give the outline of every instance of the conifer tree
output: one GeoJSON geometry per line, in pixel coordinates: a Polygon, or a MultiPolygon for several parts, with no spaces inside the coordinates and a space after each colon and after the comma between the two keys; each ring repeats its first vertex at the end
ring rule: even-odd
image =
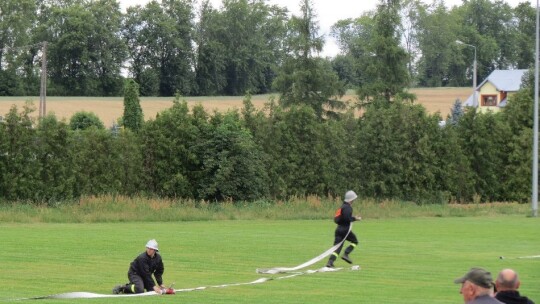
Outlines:
{"type": "Polygon", "coordinates": [[[123,123],[124,127],[130,129],[135,132],[141,129],[143,122],[143,114],[142,109],[140,105],[139,92],[139,86],[132,78],[126,81],[124,93],[124,106],[123,123]]]}
{"type": "Polygon", "coordinates": [[[358,91],[359,98],[363,103],[367,103],[378,100],[385,102],[391,102],[396,99],[399,100],[413,100],[416,98],[411,94],[404,92],[409,83],[409,75],[407,67],[408,59],[408,55],[404,49],[400,46],[400,38],[398,30],[401,22],[399,12],[400,4],[400,0],[380,0],[375,17],[374,36],[368,43],[368,49],[371,53],[371,59],[368,64],[365,71],[365,82],[358,91]]]}
{"type": "Polygon", "coordinates": [[[344,94],[343,84],[339,80],[337,75],[332,69],[330,62],[314,55],[321,52],[324,44],[324,38],[318,35],[319,28],[316,19],[316,15],[312,7],[312,0],[301,0],[301,16],[292,16],[289,25],[289,37],[286,42],[287,54],[280,71],[273,84],[274,88],[280,93],[280,104],[286,107],[298,105],[309,105],[319,118],[337,116],[336,110],[343,110],[346,106],[340,99],[344,94]]]}

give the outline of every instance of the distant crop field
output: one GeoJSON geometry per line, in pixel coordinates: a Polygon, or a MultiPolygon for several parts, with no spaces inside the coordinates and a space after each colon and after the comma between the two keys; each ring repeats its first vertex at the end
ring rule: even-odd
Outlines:
{"type": "MultiPolygon", "coordinates": [[[[103,122],[106,126],[110,126],[123,115],[123,97],[59,97],[51,96],[46,98],[46,113],[54,112],[58,118],[69,120],[75,112],[86,111],[95,113],[103,122]]],[[[471,93],[471,88],[418,88],[409,91],[417,95],[417,103],[424,105],[428,113],[439,112],[444,119],[448,115],[452,106],[456,99],[465,100],[471,93]]],[[[231,97],[219,96],[211,97],[183,97],[191,107],[200,103],[208,112],[217,111],[223,112],[232,109],[242,109],[244,96],[231,97]]],[[[141,97],[141,105],[146,120],[155,118],[158,113],[172,106],[173,97],[141,97]]],[[[39,96],[31,96],[27,97],[0,97],[0,115],[4,116],[14,104],[21,110],[26,101],[32,101],[36,109],[34,116],[38,116],[39,96]]],[[[265,103],[273,96],[277,99],[278,95],[265,94],[252,96],[252,101],[255,107],[259,109],[263,108],[265,103]]],[[[352,91],[341,99],[345,101],[356,102],[356,97],[352,91]]]]}

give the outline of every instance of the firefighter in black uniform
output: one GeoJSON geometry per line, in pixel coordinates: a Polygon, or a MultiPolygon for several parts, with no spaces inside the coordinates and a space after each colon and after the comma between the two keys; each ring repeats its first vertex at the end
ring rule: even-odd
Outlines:
{"type": "Polygon", "coordinates": [[[164,289],[162,276],[164,272],[164,265],[161,257],[158,253],[158,243],[153,239],[147,242],[146,247],[146,251],[137,256],[133,262],[131,262],[128,273],[129,283],[124,285],[119,285],[112,289],[114,294],[127,293],[142,293],[146,291],[154,291],[160,295],[162,292],[162,287],[164,289]]]}
{"type": "MultiPolygon", "coordinates": [[[[356,193],[353,191],[347,191],[345,195],[343,205],[336,211],[334,220],[337,226],[335,233],[334,247],[345,239],[351,243],[346,249],[341,259],[352,265],[353,261],[349,258],[349,254],[354,250],[358,243],[356,235],[352,231],[348,232],[352,221],[353,222],[362,218],[359,216],[353,216],[353,212],[351,204],[357,197],[356,193]]],[[[333,252],[328,261],[326,267],[334,268],[334,262],[339,255],[343,247],[343,243],[333,252]]]]}

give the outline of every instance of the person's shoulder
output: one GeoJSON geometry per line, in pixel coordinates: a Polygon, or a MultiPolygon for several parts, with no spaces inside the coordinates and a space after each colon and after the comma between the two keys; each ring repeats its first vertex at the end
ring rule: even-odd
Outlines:
{"type": "Polygon", "coordinates": [[[526,303],[529,304],[534,304],[536,303],[529,298],[525,296],[522,297],[526,300],[526,303]]]}
{"type": "Polygon", "coordinates": [[[495,298],[501,302],[504,303],[511,303],[530,304],[535,304],[532,300],[525,296],[521,295],[520,295],[519,291],[500,291],[496,293],[495,298]]]}
{"type": "Polygon", "coordinates": [[[504,303],[495,298],[488,295],[486,295],[477,298],[471,302],[469,303],[472,304],[504,304],[504,303]]]}

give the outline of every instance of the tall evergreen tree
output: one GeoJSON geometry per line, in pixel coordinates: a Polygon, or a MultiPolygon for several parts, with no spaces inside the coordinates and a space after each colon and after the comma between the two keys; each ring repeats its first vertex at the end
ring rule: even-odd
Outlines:
{"type": "Polygon", "coordinates": [[[140,105],[139,92],[139,87],[137,83],[132,79],[128,79],[125,84],[124,99],[124,104],[123,123],[125,127],[130,129],[135,132],[141,129],[144,120],[142,109],[140,105]]]}
{"type": "Polygon", "coordinates": [[[311,0],[301,0],[301,16],[292,16],[289,25],[289,32],[286,44],[287,54],[280,71],[274,82],[274,86],[280,94],[280,104],[286,107],[304,104],[310,106],[319,118],[336,115],[335,111],[344,109],[345,105],[340,99],[344,93],[343,85],[339,80],[337,75],[333,70],[328,60],[314,56],[321,52],[324,42],[323,37],[318,34],[318,25],[311,0]]]}
{"type": "Polygon", "coordinates": [[[360,100],[364,103],[379,100],[390,102],[396,97],[403,99],[409,99],[413,97],[409,94],[405,94],[404,90],[409,84],[410,80],[407,67],[407,54],[404,49],[400,46],[400,36],[397,30],[400,25],[400,17],[399,12],[400,4],[400,0],[381,0],[377,8],[375,19],[375,26],[373,40],[368,42],[370,45],[371,57],[366,69],[366,77],[365,82],[360,88],[358,92],[360,100]]]}

